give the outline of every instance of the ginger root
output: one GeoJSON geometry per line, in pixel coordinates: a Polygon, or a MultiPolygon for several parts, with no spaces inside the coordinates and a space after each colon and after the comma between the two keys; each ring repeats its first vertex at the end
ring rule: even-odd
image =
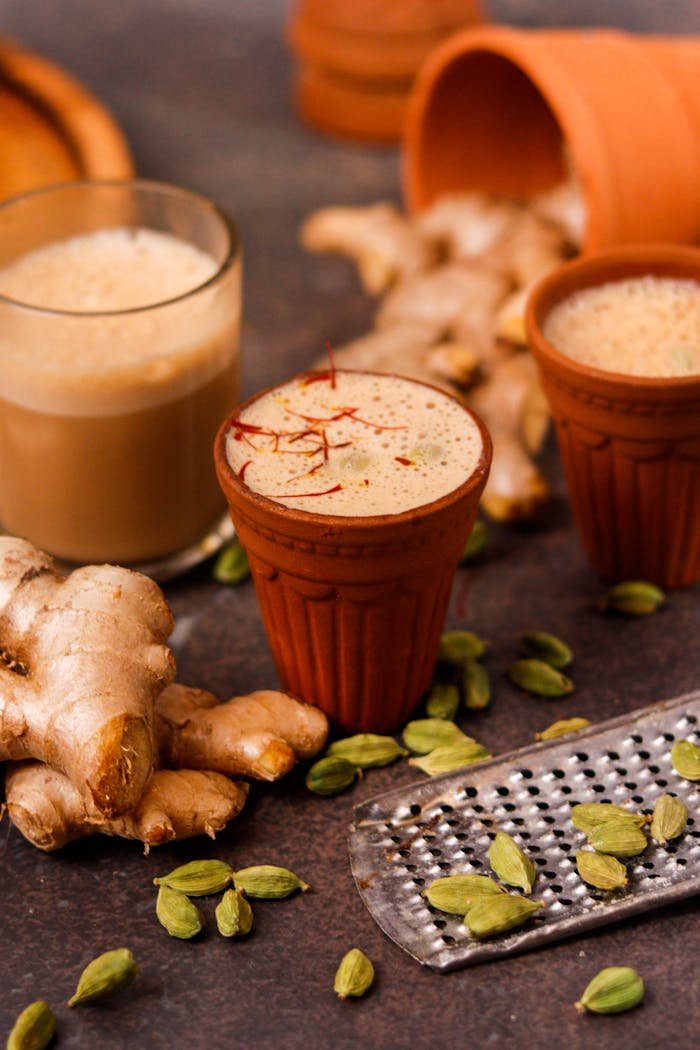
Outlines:
{"type": "MultiPolygon", "coordinates": [[[[585,217],[580,191],[572,181],[527,201],[497,200],[479,193],[452,194],[436,200],[418,216],[401,219],[402,235],[422,239],[427,249],[423,255],[413,246],[406,266],[394,265],[389,278],[365,284],[374,294],[385,293],[376,314],[374,330],[333,351],[338,367],[390,372],[431,382],[460,396],[483,417],[494,439],[494,458],[482,501],[487,514],[502,522],[520,521],[536,514],[549,497],[549,487],[531,458],[541,449],[548,426],[548,409],[538,385],[534,364],[525,352],[525,303],[534,282],[576,251],[581,241],[585,217]]],[[[358,208],[326,209],[307,220],[301,239],[316,250],[309,233],[318,224],[334,231],[323,240],[324,250],[336,250],[357,259],[372,252],[378,231],[371,229],[373,221],[386,228],[388,204],[358,208]]],[[[395,208],[390,225],[398,222],[395,208]]]]}
{"type": "Polygon", "coordinates": [[[530,458],[530,454],[539,451],[547,429],[548,411],[539,386],[535,362],[529,354],[519,352],[503,362],[473,393],[470,404],[485,422],[493,441],[493,464],[481,499],[485,510],[495,521],[510,522],[527,520],[535,515],[549,498],[549,486],[530,458]]]}
{"type": "Polygon", "coordinates": [[[220,704],[213,694],[174,683],[175,663],[165,643],[174,623],[168,606],[158,586],[145,576],[116,566],[85,566],[61,578],[49,557],[22,539],[0,537],[0,761],[8,760],[7,809],[14,824],[39,848],[50,850],[97,831],[143,841],[146,847],[206,832],[212,836],[238,814],[246,799],[247,785],[227,779],[244,775],[274,781],[289,771],[299,757],[312,757],[325,743],[329,726],[324,713],[284,693],[264,690],[220,704]]]}
{"type": "Polygon", "coordinates": [[[167,687],[156,700],[154,726],[160,765],[165,768],[184,768],[216,771],[232,776],[246,776],[269,781],[277,780],[291,770],[298,759],[311,757],[324,746],[328,732],[328,719],[320,710],[280,691],[262,690],[221,703],[209,692],[175,683],[167,687]]]}
{"type": "Polygon", "coordinates": [[[65,774],[84,798],[109,817],[132,810],[141,797],[153,769],[152,708],[154,698],[174,676],[175,664],[165,642],[172,628],[172,615],[158,586],[145,576],[115,566],[90,566],[78,569],[64,579],[56,570],[51,559],[22,539],[0,536],[0,760],[36,758],[65,774]]]}
{"type": "Polygon", "coordinates": [[[326,207],[312,214],[303,224],[300,236],[304,247],[311,252],[334,252],[346,255],[355,261],[361,281],[368,292],[374,295],[382,293],[399,277],[408,277],[425,269],[433,262],[434,251],[392,203],[380,202],[372,205],[360,207],[326,207]]]}
{"type": "Polygon", "coordinates": [[[190,770],[160,770],[153,775],[139,801],[130,812],[114,817],[106,817],[89,798],[82,795],[65,775],[39,762],[11,763],[6,779],[7,808],[12,822],[29,842],[44,851],[52,851],[97,832],[142,841],[146,848],[205,833],[212,837],[242,810],[248,792],[248,784],[232,781],[219,773],[190,770]]]}

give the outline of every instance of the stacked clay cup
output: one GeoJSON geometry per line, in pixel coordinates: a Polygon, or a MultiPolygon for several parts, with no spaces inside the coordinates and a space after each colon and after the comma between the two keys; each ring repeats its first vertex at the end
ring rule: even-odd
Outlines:
{"type": "Polygon", "coordinates": [[[299,0],[293,11],[289,26],[290,45],[298,61],[295,90],[297,107],[305,119],[325,131],[346,137],[375,141],[397,141],[401,133],[407,100],[417,71],[424,58],[441,40],[457,29],[481,21],[481,0],[299,0]]]}
{"type": "Polygon", "coordinates": [[[700,42],[697,38],[649,37],[604,29],[574,30],[528,30],[485,25],[456,33],[432,52],[419,73],[409,105],[404,138],[404,191],[410,209],[421,210],[441,195],[470,190],[525,197],[559,183],[572,171],[578,181],[587,213],[583,251],[631,242],[700,242],[700,42]]]}

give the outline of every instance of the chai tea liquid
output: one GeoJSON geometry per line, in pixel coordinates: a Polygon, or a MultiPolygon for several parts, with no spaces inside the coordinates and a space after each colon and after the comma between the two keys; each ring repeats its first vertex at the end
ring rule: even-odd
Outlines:
{"type": "Polygon", "coordinates": [[[0,522],[6,530],[27,537],[49,552],[69,560],[131,562],[160,557],[199,540],[225,508],[211,462],[211,448],[217,425],[237,399],[239,299],[231,303],[231,286],[211,281],[218,269],[215,259],[179,238],[152,230],[117,228],[70,238],[33,250],[0,271],[0,428],[0,522]]]}
{"type": "Polygon", "coordinates": [[[565,355],[584,364],[603,370],[648,377],[670,377],[700,374],[700,285],[694,280],[652,276],[643,276],[614,281],[581,290],[553,306],[543,326],[543,333],[549,342],[565,355]]]}
{"type": "Polygon", "coordinates": [[[324,514],[360,517],[399,513],[427,504],[454,490],[471,475],[479,463],[483,443],[477,424],[458,402],[439,390],[393,375],[332,371],[299,376],[252,401],[232,424],[227,440],[227,458],[232,468],[251,489],[289,507],[324,514]]]}

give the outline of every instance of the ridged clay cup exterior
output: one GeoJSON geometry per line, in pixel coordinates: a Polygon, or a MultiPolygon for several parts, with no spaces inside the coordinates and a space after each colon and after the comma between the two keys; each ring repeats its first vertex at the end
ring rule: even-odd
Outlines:
{"type": "Polygon", "coordinates": [[[700,38],[643,37],[606,29],[568,30],[530,30],[486,25],[456,33],[432,52],[421,68],[410,99],[404,135],[404,192],[409,208],[419,211],[440,195],[469,190],[526,197],[564,179],[569,162],[578,179],[587,211],[584,251],[634,242],[697,242],[700,235],[700,38]]]}
{"type": "Polygon", "coordinates": [[[322,709],[347,731],[387,731],[402,725],[430,683],[456,568],[473,524],[491,461],[491,441],[483,424],[475,417],[482,436],[482,450],[477,466],[465,482],[441,499],[399,514],[358,517],[327,515],[291,509],[253,491],[232,471],[226,456],[226,438],[232,419],[247,407],[249,400],[220,427],[215,446],[216,467],[236,531],[248,555],[262,617],[278,674],[285,688],[322,709]]]}
{"type": "Polygon", "coordinates": [[[542,280],[531,294],[526,313],[527,336],[553,416],[575,524],[590,564],[606,580],[643,579],[673,588],[700,581],[700,375],[671,378],[649,378],[604,371],[576,362],[558,351],[543,336],[544,323],[554,305],[581,289],[608,282],[647,274],[700,281],[700,249],[668,244],[611,249],[566,263],[542,280]]]}
{"type": "Polygon", "coordinates": [[[481,0],[298,0],[292,10],[287,33],[289,45],[298,61],[295,83],[296,106],[307,120],[324,130],[346,137],[380,141],[396,141],[400,138],[407,101],[416,72],[427,55],[438,43],[457,29],[482,20],[481,0]]]}

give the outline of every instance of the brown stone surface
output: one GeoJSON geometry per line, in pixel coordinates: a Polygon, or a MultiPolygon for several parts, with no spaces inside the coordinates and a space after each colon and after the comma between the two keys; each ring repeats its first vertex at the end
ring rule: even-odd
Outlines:
{"type": "MultiPolygon", "coordinates": [[[[689,1048],[697,1045],[700,1005],[697,990],[698,905],[692,901],[535,952],[440,977],[421,968],[385,938],[366,911],[351,881],[345,839],[353,803],[414,778],[406,764],[369,773],[353,792],[325,801],[306,794],[301,771],[277,787],[256,787],[242,816],[213,845],[207,840],[159,850],[144,858],[135,845],[97,838],[48,857],[33,850],[5,822],[0,825],[0,1038],[4,1039],[17,1012],[32,1000],[45,997],[59,1013],[60,1048],[174,1048],[301,1050],[363,1046],[417,1050],[479,1046],[689,1048]],[[155,920],[152,878],[180,861],[218,855],[238,867],[257,862],[283,863],[307,878],[314,890],[300,898],[257,905],[255,934],[245,942],[226,942],[214,931],[213,902],[204,901],[209,930],[194,944],[171,940],[155,920]],[[142,972],[131,990],[108,1004],[69,1011],[64,1005],[84,964],[98,952],[121,945],[132,948],[142,972]],[[617,1018],[578,1017],[571,1005],[598,968],[618,964],[635,965],[647,983],[647,1000],[639,1010],[617,1018]],[[378,980],[366,1001],[340,1003],[331,990],[338,959],[355,944],[374,960],[378,980]]],[[[315,357],[328,337],[337,343],[363,330],[372,312],[347,264],[338,259],[307,258],[295,242],[299,219],[314,206],[333,201],[366,201],[398,194],[396,153],[340,145],[301,128],[292,115],[280,0],[123,0],[119,5],[76,0],[47,5],[5,0],[0,29],[68,67],[113,109],[129,136],[140,172],[208,191],[238,218],[245,245],[244,392],[280,380],[315,357]]],[[[601,586],[587,569],[571,528],[555,457],[550,451],[549,472],[560,494],[547,523],[535,531],[497,531],[484,566],[459,573],[447,624],[472,626],[493,641],[488,660],[496,686],[492,709],[469,720],[469,729],[496,753],[530,741],[535,730],[564,715],[577,714],[596,720],[699,686],[698,589],[675,593],[665,611],[643,622],[604,619],[591,609],[601,586]],[[576,693],[568,700],[548,702],[523,698],[501,677],[518,630],[536,626],[559,632],[576,650],[576,693]]],[[[182,678],[226,695],[275,683],[251,585],[229,590],[211,582],[208,565],[166,588],[178,619],[190,626],[177,650],[182,678]]],[[[700,12],[695,1],[620,0],[614,7],[620,25],[700,33],[700,12]]],[[[556,7],[571,23],[610,19],[610,3],[568,1],[556,7]]],[[[492,2],[493,14],[531,24],[546,5],[492,2]]]]}

